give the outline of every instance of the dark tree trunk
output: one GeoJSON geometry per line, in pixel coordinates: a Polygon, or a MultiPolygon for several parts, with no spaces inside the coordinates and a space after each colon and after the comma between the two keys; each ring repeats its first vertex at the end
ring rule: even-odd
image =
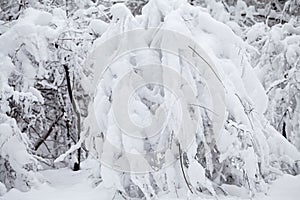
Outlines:
{"type": "Polygon", "coordinates": [[[286,124],[287,123],[283,122],[282,135],[286,138],[287,138],[286,131],[286,124]]]}
{"type": "MultiPolygon", "coordinates": [[[[67,84],[68,93],[70,98],[71,103],[74,114],[75,112],[76,119],[77,137],[77,143],[80,139],[81,127],[81,116],[78,110],[74,97],[72,90],[70,76],[68,67],[65,63],[65,65],[63,65],[65,71],[67,84]]],[[[73,169],[74,171],[78,171],[80,169],[81,153],[81,149],[80,147],[77,151],[77,161],[78,162],[74,163],[73,169]]]]}

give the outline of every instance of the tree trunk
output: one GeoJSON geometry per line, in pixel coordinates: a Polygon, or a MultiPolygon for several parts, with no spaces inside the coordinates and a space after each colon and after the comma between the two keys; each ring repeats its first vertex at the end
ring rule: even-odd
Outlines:
{"type": "MultiPolygon", "coordinates": [[[[73,95],[70,78],[69,70],[67,64],[63,65],[65,71],[67,84],[67,88],[69,96],[72,106],[73,112],[75,113],[76,119],[77,138],[77,143],[80,139],[81,125],[81,116],[79,112],[73,95]]],[[[78,171],[80,169],[81,153],[81,149],[80,147],[77,151],[77,161],[78,162],[74,163],[73,169],[74,171],[78,171]]]]}

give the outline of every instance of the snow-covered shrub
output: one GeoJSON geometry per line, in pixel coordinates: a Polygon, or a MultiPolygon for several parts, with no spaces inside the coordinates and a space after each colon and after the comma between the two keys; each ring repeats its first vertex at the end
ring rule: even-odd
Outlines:
{"type": "MultiPolygon", "coordinates": [[[[56,70],[53,66],[54,61],[49,48],[49,44],[51,40],[56,37],[57,33],[49,25],[52,19],[51,13],[37,11],[31,8],[25,11],[23,16],[21,16],[19,21],[0,37],[0,45],[2,49],[1,53],[7,62],[3,63],[2,67],[5,71],[10,70],[3,77],[7,79],[2,92],[3,100],[3,104],[7,106],[6,110],[2,110],[2,112],[15,119],[21,131],[26,133],[31,140],[32,148],[36,150],[39,144],[39,140],[43,140],[45,134],[56,119],[54,117],[56,110],[58,103],[51,105],[51,101],[56,101],[55,87],[61,76],[55,75],[56,70]],[[52,94],[50,101],[46,98],[48,93],[52,94]]],[[[59,96],[61,92],[56,95],[59,96]]]]}
{"type": "Polygon", "coordinates": [[[0,180],[8,189],[15,188],[25,191],[29,189],[33,185],[37,184],[39,182],[34,173],[37,171],[38,164],[36,160],[28,151],[28,146],[29,142],[28,139],[24,133],[21,133],[14,119],[12,119],[0,113],[0,180]]]}
{"type": "Polygon", "coordinates": [[[269,104],[266,115],[272,125],[293,144],[300,150],[299,121],[299,74],[300,76],[299,70],[300,62],[299,58],[300,54],[300,29],[295,27],[296,23],[292,20],[292,21],[283,25],[277,25],[270,28],[262,24],[256,24],[247,34],[247,41],[252,45],[258,49],[259,54],[255,53],[252,56],[253,64],[256,68],[257,73],[261,81],[264,86],[269,97],[269,104]]]}
{"type": "MultiPolygon", "coordinates": [[[[295,169],[294,162],[300,155],[298,151],[290,144],[268,123],[264,116],[268,103],[268,98],[249,61],[250,56],[247,52],[248,45],[235,35],[229,27],[215,20],[201,8],[191,6],[182,1],[165,1],[151,0],[143,9],[141,16],[133,17],[127,8],[119,4],[113,6],[111,10],[113,18],[107,30],[99,39],[95,41],[94,50],[88,61],[90,68],[95,70],[95,83],[99,81],[95,95],[94,104],[90,108],[90,134],[86,142],[91,154],[103,162],[100,171],[103,181],[99,186],[111,190],[117,190],[120,195],[130,198],[154,198],[167,193],[172,197],[185,196],[188,192],[192,195],[203,193],[211,194],[220,193],[226,194],[226,190],[222,189],[222,185],[231,184],[248,189],[250,197],[254,192],[265,190],[265,184],[284,171],[291,172],[295,169]],[[183,119],[198,127],[197,131],[192,130],[191,136],[194,140],[189,149],[181,149],[184,142],[189,136],[176,138],[173,134],[177,131],[176,126],[181,123],[177,115],[179,110],[173,109],[172,96],[164,85],[155,86],[150,84],[135,91],[131,101],[127,101],[126,84],[122,82],[127,73],[131,74],[133,87],[136,79],[149,80],[154,76],[156,81],[163,79],[154,67],[152,73],[142,67],[151,64],[161,66],[161,71],[167,70],[162,66],[167,66],[176,71],[189,82],[198,95],[194,104],[189,104],[188,100],[181,106],[187,106],[190,115],[183,119]],[[193,39],[203,50],[188,48],[194,57],[204,57],[211,61],[209,65],[216,67],[216,72],[221,78],[212,85],[219,83],[224,87],[225,97],[218,100],[220,104],[224,103],[226,110],[220,133],[215,132],[212,117],[213,113],[208,109],[212,104],[208,89],[203,82],[205,75],[194,71],[183,60],[187,53],[185,48],[181,49],[175,49],[175,56],[163,50],[165,46],[181,44],[177,34],[182,34],[193,39]],[[165,129],[153,138],[142,136],[144,132],[129,132],[129,135],[123,133],[122,121],[127,119],[122,113],[122,109],[128,111],[131,120],[138,124],[143,125],[160,109],[170,110],[170,120],[165,121],[165,129]],[[154,28],[158,29],[147,34],[131,34],[133,30],[154,28]],[[147,169],[148,164],[153,170],[140,174],[135,171],[136,167],[143,166],[147,169]],[[102,75],[96,71],[102,66],[107,67],[102,75]],[[159,156],[151,153],[164,146],[159,156]],[[165,30],[173,31],[173,34],[163,34],[165,30]],[[115,102],[122,106],[115,110],[115,102]],[[140,47],[131,49],[127,53],[128,47],[140,47]],[[151,45],[158,49],[150,50],[151,45]],[[176,161],[170,164],[169,159],[176,161]],[[121,123],[115,123],[119,118],[121,123]],[[123,90],[116,90],[119,86],[123,90]],[[124,33],[121,38],[117,36],[124,33]],[[199,111],[200,115],[195,114],[199,111]]],[[[201,69],[201,62],[195,62],[201,69]]],[[[215,98],[219,95],[214,93],[215,98]]]]}
{"type": "MultiPolygon", "coordinates": [[[[33,114],[33,110],[43,102],[43,99],[38,91],[34,87],[35,67],[36,63],[31,63],[32,59],[31,55],[35,54],[34,41],[37,38],[32,38],[36,32],[41,31],[42,27],[36,27],[31,24],[29,18],[22,20],[12,28],[4,33],[0,38],[0,44],[1,48],[0,57],[1,57],[0,66],[1,73],[0,78],[0,115],[1,133],[0,137],[1,145],[0,150],[1,164],[1,182],[5,184],[8,189],[15,188],[22,190],[28,190],[30,186],[36,184],[37,180],[35,174],[38,165],[30,150],[32,146],[32,143],[24,132],[30,125],[24,126],[24,120],[28,119],[27,123],[31,123],[37,116],[33,114]]],[[[32,19],[37,23],[43,23],[40,19],[38,22],[36,17],[32,19]]]]}
{"type": "MultiPolygon", "coordinates": [[[[0,38],[1,54],[4,57],[1,60],[3,75],[0,80],[7,81],[0,85],[3,87],[0,111],[15,119],[22,132],[26,133],[29,138],[31,143],[30,147],[42,162],[46,166],[53,166],[54,159],[68,150],[72,144],[75,144],[79,139],[81,131],[81,118],[87,116],[87,105],[89,101],[89,96],[84,84],[89,81],[86,77],[91,75],[88,69],[83,68],[85,58],[88,51],[94,40],[101,35],[107,24],[100,19],[108,21],[109,19],[103,5],[95,4],[90,1],[82,2],[77,2],[70,15],[66,17],[66,13],[64,9],[57,8],[48,1],[30,3],[31,8],[24,10],[16,22],[9,24],[10,28],[2,34],[0,38]],[[98,26],[102,23],[102,31],[98,26]],[[47,10],[48,12],[40,10],[47,10]]],[[[56,3],[64,3],[62,2],[56,1],[56,3]]]]}
{"type": "MultiPolygon", "coordinates": [[[[31,166],[28,160],[25,160],[25,152],[27,152],[27,157],[34,153],[45,158],[44,163],[47,163],[47,159],[53,159],[57,157],[55,153],[60,154],[68,149],[67,145],[63,145],[67,138],[64,127],[58,127],[59,120],[65,115],[63,108],[65,107],[64,101],[68,93],[62,91],[67,86],[59,87],[64,80],[64,75],[59,72],[60,69],[56,67],[57,61],[51,46],[53,42],[63,30],[59,28],[55,29],[50,27],[51,25],[56,26],[51,22],[63,22],[57,16],[53,16],[49,13],[29,8],[24,13],[17,22],[11,24],[12,27],[0,36],[1,57],[0,66],[1,72],[0,79],[1,83],[0,88],[0,111],[3,119],[1,123],[8,123],[12,126],[14,131],[10,131],[6,128],[7,133],[3,133],[2,141],[5,146],[9,138],[19,138],[18,134],[24,135],[30,139],[25,142],[21,139],[16,146],[22,147],[22,141],[23,145],[24,163],[12,163],[12,161],[20,159],[20,154],[18,158],[14,158],[13,151],[3,151],[6,149],[1,149],[1,166],[3,183],[10,189],[13,187],[24,190],[29,188],[31,184],[31,177],[28,176],[27,171],[35,172],[37,168],[35,163],[31,166]],[[46,140],[49,135],[54,139],[47,142],[51,149],[47,145],[46,140]],[[38,149],[44,143],[44,149],[38,149]],[[20,179],[24,179],[24,184],[23,186],[20,179]],[[15,119],[13,126],[10,121],[15,119]],[[30,155],[27,151],[31,152],[30,155]]],[[[14,148],[14,144],[9,143],[14,148]]]]}

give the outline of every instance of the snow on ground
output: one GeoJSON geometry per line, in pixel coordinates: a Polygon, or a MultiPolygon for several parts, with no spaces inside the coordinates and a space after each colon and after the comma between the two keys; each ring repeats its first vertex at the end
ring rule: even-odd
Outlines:
{"type": "Polygon", "coordinates": [[[269,191],[267,192],[267,196],[262,197],[258,197],[257,200],[299,200],[300,198],[300,175],[297,176],[285,175],[284,176],[275,181],[270,187],[269,191]]]}
{"type": "MultiPolygon", "coordinates": [[[[93,188],[88,178],[89,174],[90,174],[88,169],[84,169],[80,171],[75,172],[68,168],[64,168],[56,170],[46,170],[40,173],[48,180],[42,185],[38,188],[35,188],[28,192],[23,193],[15,189],[10,190],[10,191],[0,198],[0,200],[87,200],[112,199],[110,194],[109,199],[106,192],[97,188],[93,188]]],[[[270,185],[270,189],[264,194],[258,194],[253,200],[298,200],[300,196],[300,175],[297,176],[285,175],[278,179],[272,184],[270,185]]],[[[228,199],[237,200],[241,198],[230,196],[232,197],[221,197],[217,199],[222,200],[228,199]]],[[[166,197],[161,199],[167,199],[166,197]]]]}
{"type": "Polygon", "coordinates": [[[86,170],[75,172],[68,168],[65,168],[57,170],[48,170],[41,172],[45,177],[47,181],[42,185],[37,188],[31,190],[31,191],[23,193],[15,189],[10,190],[9,192],[0,199],[7,200],[66,200],[70,199],[75,200],[99,200],[99,191],[93,190],[95,189],[91,187],[87,177],[88,174],[86,170]]]}

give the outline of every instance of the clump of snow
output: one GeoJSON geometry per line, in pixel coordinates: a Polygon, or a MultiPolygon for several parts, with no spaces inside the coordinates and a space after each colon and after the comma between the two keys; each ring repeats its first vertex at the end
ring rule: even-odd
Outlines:
{"type": "MultiPolygon", "coordinates": [[[[121,3],[116,3],[118,4],[113,5],[110,10],[113,16],[113,21],[116,22],[122,21],[129,17],[129,18],[133,18],[133,17],[130,11],[125,5],[121,3]]],[[[124,24],[125,26],[127,25],[125,24],[124,24]]]]}
{"type": "Polygon", "coordinates": [[[7,191],[7,190],[6,186],[2,183],[0,181],[0,196],[3,196],[7,191]]]}
{"type": "Polygon", "coordinates": [[[24,22],[28,21],[32,21],[34,24],[42,26],[47,26],[52,20],[52,15],[50,13],[43,11],[39,11],[32,8],[28,8],[27,10],[26,8],[24,15],[26,16],[20,21],[24,21],[24,22]]]}
{"type": "Polygon", "coordinates": [[[95,19],[91,21],[89,25],[88,30],[89,32],[94,34],[101,35],[105,32],[108,26],[108,24],[101,20],[95,19]]]}

